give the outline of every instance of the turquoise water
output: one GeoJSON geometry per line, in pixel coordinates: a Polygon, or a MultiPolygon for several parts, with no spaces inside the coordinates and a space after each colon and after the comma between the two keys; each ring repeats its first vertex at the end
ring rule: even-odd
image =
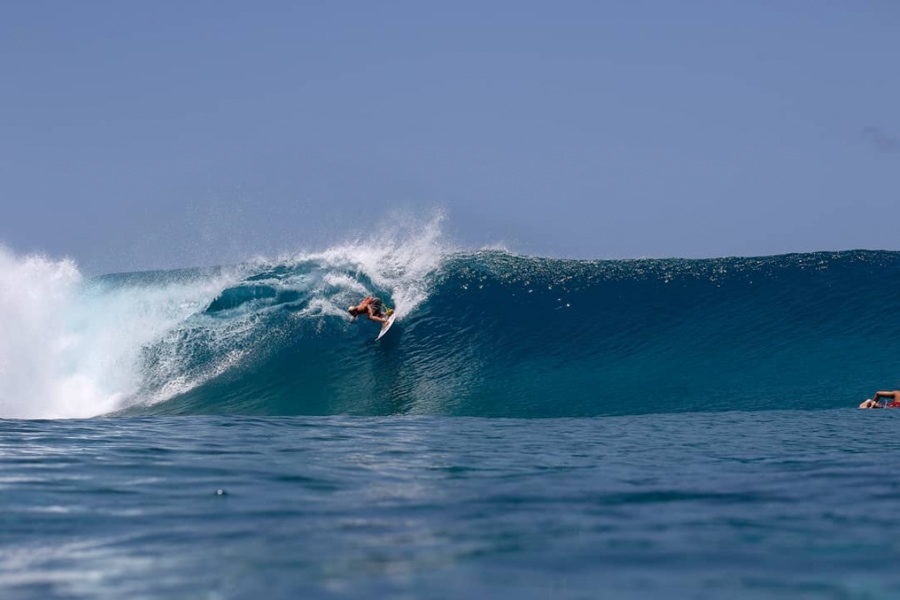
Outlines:
{"type": "Polygon", "coordinates": [[[334,247],[324,252],[225,267],[84,277],[71,262],[0,256],[0,598],[68,598],[888,598],[900,596],[897,502],[900,497],[900,471],[894,466],[899,412],[853,408],[876,389],[900,388],[900,291],[890,283],[900,276],[900,253],[859,251],[700,260],[573,261],[519,256],[499,251],[461,253],[442,248],[426,231],[420,240],[334,247]],[[377,343],[377,324],[349,320],[345,307],[368,294],[380,295],[399,315],[393,330],[377,343]]]}
{"type": "Polygon", "coordinates": [[[898,412],[845,410],[736,412],[540,420],[430,417],[170,417],[0,422],[3,467],[0,482],[0,587],[5,598],[474,598],[890,598],[899,595],[900,473],[891,458],[898,451],[898,412]]]}
{"type": "Polygon", "coordinates": [[[0,418],[91,417],[101,415],[415,415],[535,418],[794,408],[812,410],[855,406],[876,389],[900,388],[900,291],[889,283],[900,277],[900,253],[862,251],[698,260],[575,261],[522,257],[500,252],[448,253],[426,247],[404,256],[372,256],[369,249],[342,248],[316,255],[229,267],[80,278],[53,264],[33,268],[3,300],[4,339],[0,342],[0,418]],[[352,323],[345,308],[371,293],[396,308],[397,323],[377,344],[378,325],[364,319],[352,323]]]}

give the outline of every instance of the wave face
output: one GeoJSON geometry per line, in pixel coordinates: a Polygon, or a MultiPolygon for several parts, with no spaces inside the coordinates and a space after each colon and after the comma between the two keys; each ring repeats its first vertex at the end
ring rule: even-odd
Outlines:
{"type": "Polygon", "coordinates": [[[695,411],[819,409],[853,406],[874,390],[897,387],[900,377],[900,293],[894,284],[900,274],[900,252],[853,251],[754,258],[588,261],[520,257],[502,251],[446,252],[427,231],[419,242],[343,246],[325,252],[229,268],[115,275],[83,280],[71,264],[3,256],[0,268],[20,272],[17,285],[32,284],[28,302],[10,292],[3,295],[5,341],[0,346],[0,416],[49,418],[106,414],[388,415],[419,414],[490,417],[566,417],[695,411]],[[345,308],[367,294],[378,295],[397,310],[398,321],[387,337],[376,343],[377,324],[363,320],[351,323],[345,308]]]}

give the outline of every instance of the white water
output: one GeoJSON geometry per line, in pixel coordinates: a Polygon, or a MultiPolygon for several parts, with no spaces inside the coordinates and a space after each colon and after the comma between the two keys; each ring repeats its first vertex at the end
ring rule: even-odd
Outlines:
{"type": "Polygon", "coordinates": [[[56,260],[40,256],[18,256],[0,247],[0,409],[0,418],[66,418],[95,416],[113,411],[136,392],[141,381],[138,358],[143,347],[164,335],[208,303],[225,284],[224,277],[210,277],[145,286],[137,285],[112,285],[84,279],[73,260],[56,260]]]}
{"type": "MultiPolygon", "coordinates": [[[[389,290],[398,320],[403,319],[428,297],[428,276],[438,269],[444,256],[453,251],[453,247],[443,237],[441,226],[444,217],[440,214],[426,221],[407,216],[396,215],[378,228],[377,233],[369,239],[340,245],[319,253],[294,258],[320,261],[326,268],[341,269],[352,269],[366,274],[375,286],[380,289],[389,290]]],[[[333,285],[342,286],[357,296],[376,294],[376,290],[369,290],[351,278],[342,275],[342,280],[334,279],[330,281],[333,285]]],[[[327,310],[347,316],[346,305],[330,305],[327,310]]],[[[351,301],[358,301],[362,297],[352,297],[351,301]]]]}

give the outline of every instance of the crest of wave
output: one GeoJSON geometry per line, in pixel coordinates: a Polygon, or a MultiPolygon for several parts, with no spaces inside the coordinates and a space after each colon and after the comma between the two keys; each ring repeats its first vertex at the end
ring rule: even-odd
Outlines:
{"type": "MultiPolygon", "coordinates": [[[[444,217],[442,213],[425,220],[410,216],[395,215],[377,228],[376,233],[370,237],[338,245],[321,252],[283,258],[284,262],[316,261],[331,272],[326,278],[325,284],[362,296],[373,293],[357,280],[341,272],[354,271],[364,274],[376,288],[390,291],[397,317],[401,319],[428,297],[428,279],[440,266],[442,258],[455,249],[444,238],[441,228],[444,217]]],[[[320,304],[314,307],[319,313],[347,317],[346,306],[334,304],[339,298],[326,296],[319,299],[320,304]]],[[[346,296],[341,295],[340,300],[346,300],[346,296]]]]}

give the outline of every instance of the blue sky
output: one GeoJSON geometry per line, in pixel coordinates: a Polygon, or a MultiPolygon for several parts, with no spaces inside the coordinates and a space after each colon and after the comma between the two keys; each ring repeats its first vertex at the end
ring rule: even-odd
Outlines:
{"type": "Polygon", "coordinates": [[[585,258],[751,255],[862,247],[900,250],[900,128],[900,4],[893,1],[637,1],[625,2],[105,2],[7,2],[0,8],[0,243],[17,251],[73,256],[90,272],[225,263],[255,254],[320,248],[376,226],[388,214],[446,212],[446,232],[467,245],[502,243],[522,253],[585,258]]]}

